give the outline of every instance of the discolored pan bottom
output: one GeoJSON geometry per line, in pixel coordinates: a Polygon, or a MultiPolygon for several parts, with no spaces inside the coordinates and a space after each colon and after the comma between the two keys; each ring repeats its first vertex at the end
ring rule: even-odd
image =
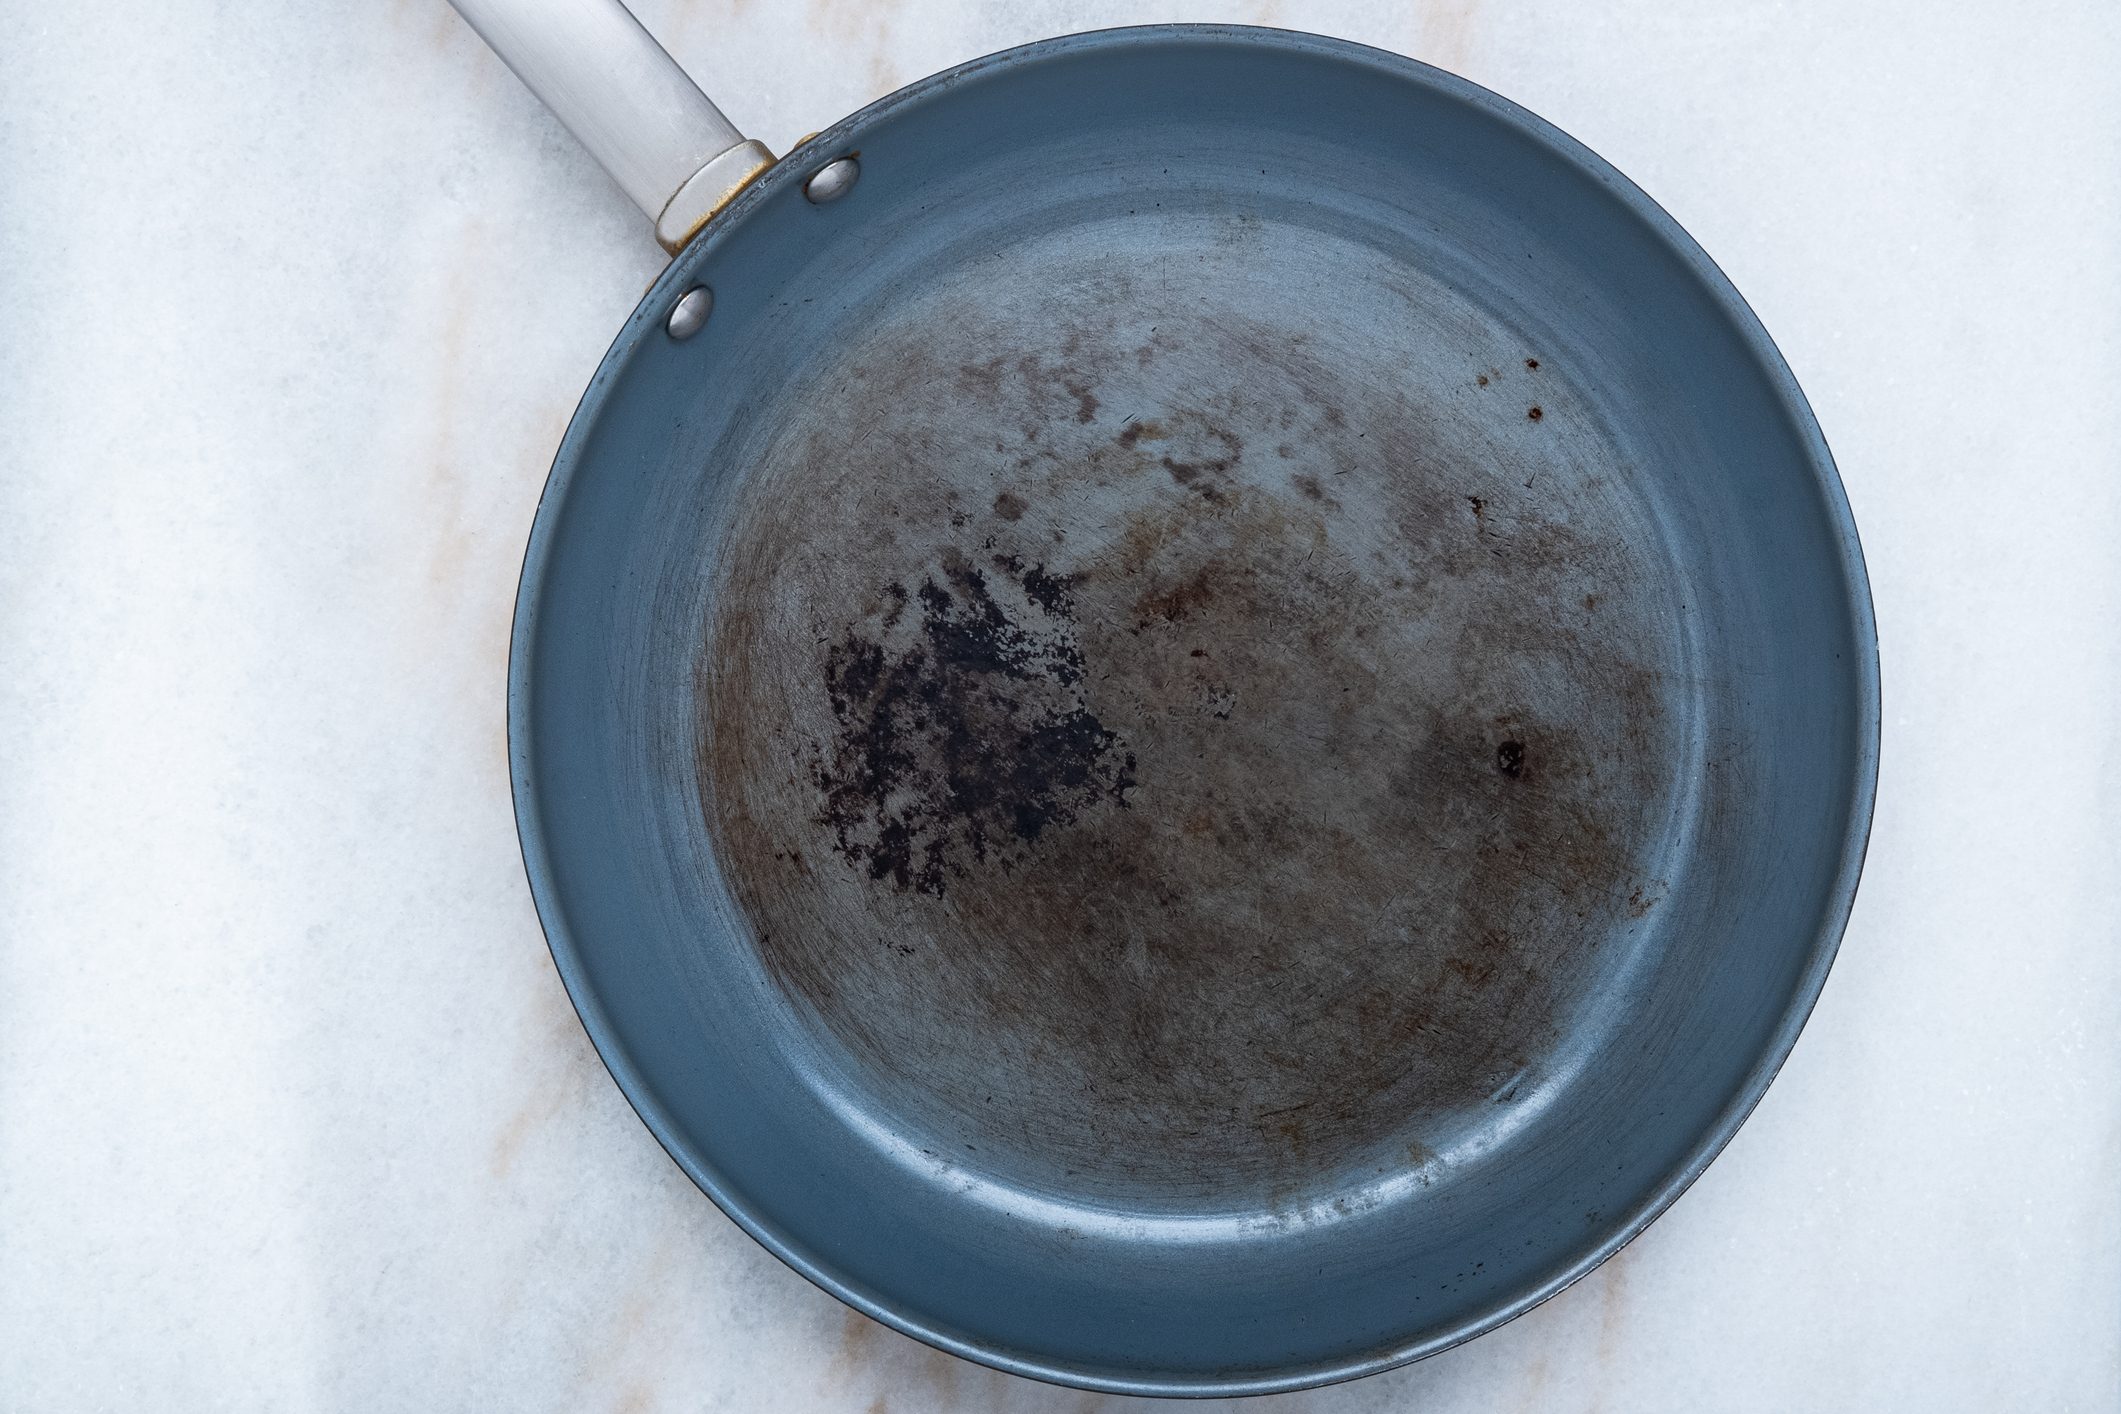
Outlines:
{"type": "Polygon", "coordinates": [[[1618,448],[1581,393],[1599,378],[1398,255],[1257,216],[1193,212],[1111,241],[1091,226],[982,256],[846,344],[749,466],[721,545],[698,673],[698,784],[709,831],[769,973],[871,1093],[966,1165],[1067,1177],[1075,1191],[1170,1198],[1292,1192],[1413,1165],[1490,1121],[1581,1049],[1579,1002],[1609,975],[1668,884],[1659,874],[1687,750],[1671,571],[1618,448]]]}

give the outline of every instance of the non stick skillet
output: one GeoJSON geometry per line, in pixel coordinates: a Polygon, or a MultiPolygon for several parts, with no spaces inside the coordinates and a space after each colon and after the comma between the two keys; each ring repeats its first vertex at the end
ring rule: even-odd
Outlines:
{"type": "Polygon", "coordinates": [[[1705,1167],[1761,1095],[1817,996],[1851,903],[1872,802],[1878,723],[1874,633],[1856,534],[1825,444],[1783,360],[1724,277],[1667,215],[1592,153],[1508,101],[1413,61],[1312,35],[1181,25],[1068,36],[968,63],[887,97],[773,160],[734,131],[613,0],[459,0],[460,7],[598,155],[679,251],[615,342],[564,438],[532,532],[513,629],[509,740],[526,868],[559,970],[604,1060],[653,1133],[708,1194],[772,1252],[845,1301],[931,1344],[1008,1370],[1097,1389],[1174,1394],[1272,1391],[1367,1373],[1465,1341],[1560,1290],[1637,1233],[1705,1167]]]}

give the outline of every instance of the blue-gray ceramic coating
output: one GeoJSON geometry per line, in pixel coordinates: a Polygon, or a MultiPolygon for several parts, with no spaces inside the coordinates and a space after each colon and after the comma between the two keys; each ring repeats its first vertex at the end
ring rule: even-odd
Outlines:
{"type": "Polygon", "coordinates": [[[1250,28],[1160,27],[1066,37],[977,61],[899,92],[828,130],[768,172],[671,265],[614,344],[564,439],[531,536],[512,640],[509,740],[527,872],[558,968],[605,1063],[671,1156],[746,1230],[817,1284],[912,1336],[999,1368],[1094,1389],[1187,1396],[1275,1391],[1370,1373],[1468,1340],[1561,1290],[1637,1233],[1702,1170],[1761,1096],[1817,998],[1852,901],[1871,810],[1878,735],[1876,644],[1858,542],[1830,456],[1788,368],[1732,287],[1674,222],[1595,155],[1508,101],[1415,62],[1332,40],[1250,28]],[[682,343],[663,332],[673,302],[701,282],[716,293],[707,327],[682,343]],[[807,174],[859,153],[860,182],[830,206],[803,199],[807,174]]]}

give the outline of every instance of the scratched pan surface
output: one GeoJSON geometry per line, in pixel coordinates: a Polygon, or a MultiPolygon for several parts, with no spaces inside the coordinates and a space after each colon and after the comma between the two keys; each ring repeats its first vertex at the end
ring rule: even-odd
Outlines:
{"type": "Polygon", "coordinates": [[[1825,446],[1784,364],[1731,288],[1672,221],[1594,155],[1504,100],[1410,61],[1314,37],[1186,27],[1084,35],[1011,52],[920,83],[831,129],[757,183],[660,281],[614,348],[570,429],[536,523],[515,627],[511,737],[526,860],[561,972],[606,1061],[661,1142],[739,1222],[803,1273],[904,1331],[1003,1368],[1097,1388],[1193,1394],[1287,1388],[1384,1368],[1487,1330],[1577,1278],[1660,1212],[1728,1139],[1784,1057],[1820,986],[1850,904],[1869,816],[1877,731],[1874,639],[1856,536],[1825,446]],[[673,299],[698,282],[718,296],[705,332],[678,344],[660,326],[673,299]],[[802,176],[858,150],[862,180],[836,205],[806,203],[802,176]]]}

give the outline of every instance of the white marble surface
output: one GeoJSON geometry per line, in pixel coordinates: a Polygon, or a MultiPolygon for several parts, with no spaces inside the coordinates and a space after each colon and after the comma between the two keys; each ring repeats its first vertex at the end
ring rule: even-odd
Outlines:
{"type": "MultiPolygon", "coordinates": [[[[12,1410],[1094,1411],[1134,1407],[962,1365],[849,1314],[759,1250],[692,1188],[633,1117],[582,1036],[546,954],[517,862],[502,744],[504,646],[519,554],[548,458],[575,398],[660,257],[642,222],[439,0],[320,6],[205,0],[56,7],[0,7],[0,1408],[12,1410]]],[[[775,147],[934,67],[1040,34],[1152,18],[1237,18],[1340,33],[1436,61],[1529,104],[1632,174],[1722,261],[1790,357],[1838,454],[1874,576],[1886,671],[1886,762],[1868,875],[1832,984],[1784,1076],[1724,1158],[1646,1237],[1557,1301],[1471,1346],[1388,1376],[1268,1403],[1295,1411],[2112,1409],[2121,1404],[2121,939],[2116,699],[2121,696],[2121,12],[2106,4],[1466,0],[1186,4],[1135,0],[643,0],[641,14],[738,118],[775,147]]]]}

